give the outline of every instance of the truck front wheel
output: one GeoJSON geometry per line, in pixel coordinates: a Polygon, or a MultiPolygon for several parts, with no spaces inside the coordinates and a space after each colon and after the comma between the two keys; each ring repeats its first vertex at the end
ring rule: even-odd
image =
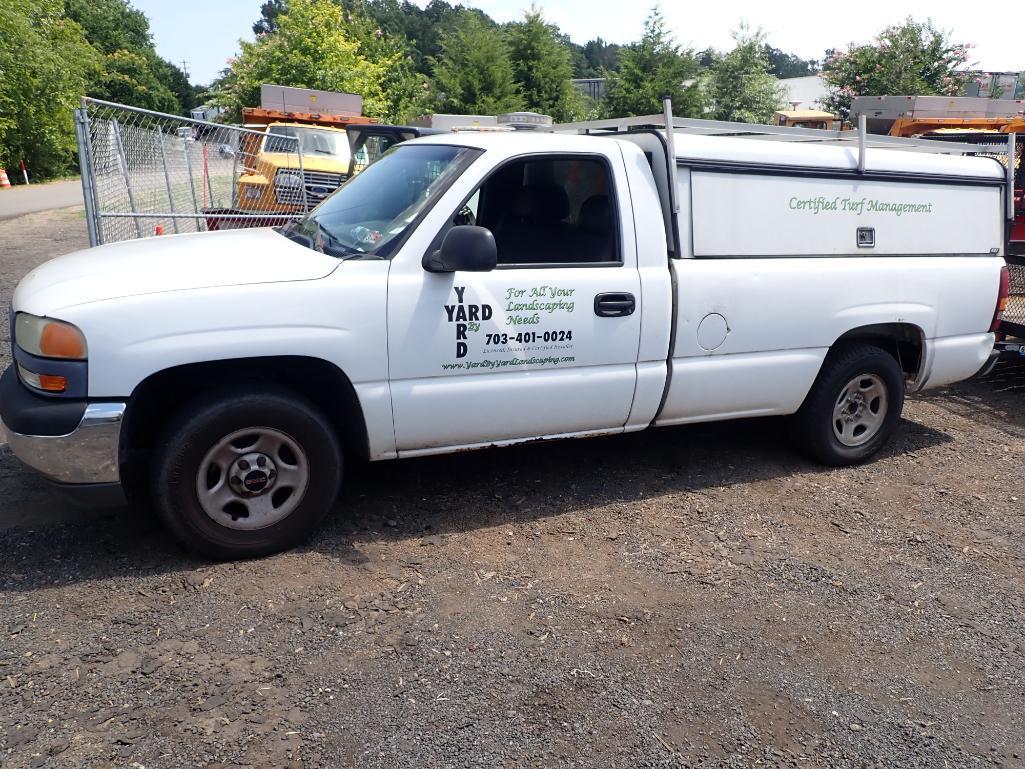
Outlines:
{"type": "Polygon", "coordinates": [[[335,501],[342,478],[342,453],[334,430],[318,408],[298,395],[270,389],[237,394],[222,393],[202,396],[186,406],[164,430],[158,444],[153,474],[154,496],[161,519],[178,540],[188,548],[214,558],[240,558],[261,556],[291,548],[308,538],[335,501]]]}
{"type": "Polygon", "coordinates": [[[823,464],[838,466],[857,464],[868,460],[886,444],[901,414],[904,400],[904,381],[901,369],[894,357],[882,349],[869,344],[855,342],[845,344],[830,351],[810,392],[794,419],[795,436],[802,451],[823,464]]]}

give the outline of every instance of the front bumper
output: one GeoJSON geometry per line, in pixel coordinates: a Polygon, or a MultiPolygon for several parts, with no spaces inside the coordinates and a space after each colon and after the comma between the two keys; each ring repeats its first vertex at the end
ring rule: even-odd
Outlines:
{"type": "Polygon", "coordinates": [[[119,454],[121,426],[126,407],[124,402],[94,402],[47,398],[33,394],[19,382],[12,367],[5,371],[0,381],[0,419],[11,450],[24,463],[50,480],[62,484],[118,484],[120,480],[119,454]]]}

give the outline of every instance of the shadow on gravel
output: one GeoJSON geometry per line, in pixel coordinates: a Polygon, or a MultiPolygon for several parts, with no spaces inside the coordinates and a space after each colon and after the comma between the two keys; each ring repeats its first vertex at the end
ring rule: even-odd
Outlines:
{"type": "Polygon", "coordinates": [[[962,382],[933,394],[929,393],[927,397],[940,403],[958,415],[974,419],[979,419],[1009,434],[1020,437],[1025,434],[1025,360],[999,362],[987,376],[962,382]]]}
{"type": "MultiPolygon", "coordinates": [[[[305,548],[353,563],[361,562],[360,544],[382,540],[419,539],[571,514],[607,505],[637,503],[668,494],[786,479],[796,473],[826,475],[837,471],[814,465],[793,451],[785,441],[785,423],[774,418],[669,429],[589,440],[566,441],[350,467],[339,509],[305,548]]],[[[3,558],[0,582],[6,589],[18,591],[126,576],[141,576],[190,571],[207,562],[182,552],[151,516],[127,511],[76,511],[65,498],[21,466],[7,450],[0,453],[0,552],[3,558]],[[34,520],[20,505],[35,506],[40,516],[34,520]]],[[[950,436],[904,419],[889,447],[876,461],[949,442],[950,436]]]]}

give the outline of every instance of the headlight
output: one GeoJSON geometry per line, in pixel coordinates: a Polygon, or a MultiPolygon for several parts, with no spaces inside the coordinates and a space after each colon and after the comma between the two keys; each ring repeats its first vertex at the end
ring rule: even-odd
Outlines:
{"type": "Polygon", "coordinates": [[[79,329],[69,323],[49,318],[45,318],[18,312],[15,322],[15,343],[24,351],[34,356],[75,360],[83,360],[87,358],[87,349],[85,337],[79,329]]]}

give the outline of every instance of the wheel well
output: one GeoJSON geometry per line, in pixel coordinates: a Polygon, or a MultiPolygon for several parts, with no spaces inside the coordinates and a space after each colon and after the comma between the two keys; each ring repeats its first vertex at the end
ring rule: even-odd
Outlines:
{"type": "Polygon", "coordinates": [[[909,382],[913,382],[920,376],[924,362],[924,334],[919,327],[908,323],[887,323],[862,326],[848,331],[836,340],[833,347],[847,341],[856,341],[869,343],[888,351],[897,361],[909,382]]]}
{"type": "Polygon", "coordinates": [[[124,422],[123,434],[126,451],[137,455],[150,449],[164,424],[187,402],[206,390],[223,387],[227,384],[237,387],[275,385],[302,394],[322,409],[335,428],[346,452],[363,459],[368,457],[368,439],[365,421],[354,387],[346,375],[335,365],[321,359],[299,356],[275,356],[214,361],[183,365],[163,370],[148,377],[136,387],[130,399],[124,422]]]}

